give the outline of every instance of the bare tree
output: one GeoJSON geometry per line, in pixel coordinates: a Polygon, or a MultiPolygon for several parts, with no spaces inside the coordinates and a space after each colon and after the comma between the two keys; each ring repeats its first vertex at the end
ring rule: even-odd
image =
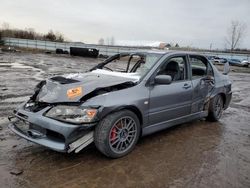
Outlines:
{"type": "Polygon", "coordinates": [[[64,35],[59,32],[54,33],[53,30],[51,30],[46,34],[38,33],[32,28],[27,28],[23,29],[13,28],[6,22],[4,22],[0,27],[0,32],[1,38],[6,37],[18,38],[25,39],[30,39],[35,40],[33,39],[40,40],[47,40],[51,41],[64,42],[65,40],[65,39],[64,35]]]}
{"type": "Polygon", "coordinates": [[[105,43],[106,45],[110,45],[110,39],[111,38],[107,37],[105,43]]]}
{"type": "Polygon", "coordinates": [[[10,28],[10,27],[9,23],[5,22],[3,22],[2,25],[2,29],[5,30],[9,30],[10,28]]]}
{"type": "Polygon", "coordinates": [[[50,30],[46,35],[44,35],[45,40],[54,41],[56,40],[56,36],[53,31],[54,30],[50,30]]]}
{"type": "Polygon", "coordinates": [[[54,41],[60,42],[64,42],[64,38],[63,34],[57,31],[55,34],[56,38],[56,40],[54,41]]]}
{"type": "Polygon", "coordinates": [[[0,45],[4,45],[4,41],[2,39],[2,31],[0,29],[0,45]]]}
{"type": "Polygon", "coordinates": [[[238,21],[232,21],[230,27],[229,26],[227,36],[226,38],[226,42],[230,47],[231,50],[234,50],[240,43],[244,36],[246,32],[246,26],[245,24],[238,21]]]}
{"type": "Polygon", "coordinates": [[[115,39],[112,35],[110,43],[112,46],[115,45],[115,39]]]}
{"type": "Polygon", "coordinates": [[[101,37],[98,41],[99,46],[100,45],[104,45],[104,39],[102,38],[101,37]]]}

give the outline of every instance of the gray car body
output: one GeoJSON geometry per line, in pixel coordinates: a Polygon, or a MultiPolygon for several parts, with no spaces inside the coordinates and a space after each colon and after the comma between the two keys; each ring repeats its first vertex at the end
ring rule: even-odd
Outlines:
{"type": "Polygon", "coordinates": [[[70,144],[76,141],[94,129],[103,118],[112,113],[124,109],[128,109],[134,112],[138,116],[141,126],[141,135],[143,136],[181,123],[208,116],[209,101],[215,96],[219,94],[223,97],[224,105],[225,110],[230,102],[232,93],[231,88],[231,82],[227,76],[220,73],[214,65],[208,61],[213,70],[213,84],[205,78],[191,80],[191,69],[188,62],[188,79],[166,85],[158,85],[154,83],[156,72],[162,64],[170,58],[177,56],[185,56],[188,61],[189,55],[195,55],[205,58],[204,56],[198,54],[187,52],[140,52],[143,53],[160,53],[161,57],[139,82],[131,78],[119,78],[114,76],[93,74],[89,72],[72,78],[78,82],[67,84],[62,84],[49,80],[42,87],[37,95],[37,101],[49,104],[37,112],[31,112],[25,108],[26,102],[17,108],[14,114],[15,118],[12,121],[9,126],[16,134],[28,140],[47,147],[57,151],[68,152],[70,144]],[[56,104],[78,105],[98,108],[98,120],[89,124],[77,125],[59,121],[43,115],[56,104]],[[84,101],[80,100],[97,89],[121,84],[130,83],[129,87],[87,98],[84,101]],[[17,123],[20,119],[35,129],[30,131],[37,131],[38,137],[27,134],[18,128],[17,123]],[[82,86],[84,91],[82,95],[70,100],[66,95],[67,89],[78,86],[82,86]],[[52,136],[45,135],[41,136],[40,128],[53,132],[52,136]],[[54,133],[58,134],[64,139],[53,138],[54,133]],[[40,127],[37,130],[36,126],[40,127]]]}

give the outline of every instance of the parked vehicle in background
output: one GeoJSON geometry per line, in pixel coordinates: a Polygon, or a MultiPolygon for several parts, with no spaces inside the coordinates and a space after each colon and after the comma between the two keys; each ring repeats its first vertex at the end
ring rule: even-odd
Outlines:
{"type": "Polygon", "coordinates": [[[209,60],[214,64],[225,64],[227,62],[230,64],[228,65],[234,66],[249,67],[250,67],[250,62],[246,59],[241,60],[236,58],[221,57],[209,55],[206,56],[208,60],[209,60]]]}
{"type": "Polygon", "coordinates": [[[241,61],[242,64],[246,64],[246,66],[250,67],[250,61],[249,61],[246,59],[245,59],[241,61]]]}
{"type": "Polygon", "coordinates": [[[227,62],[227,59],[225,58],[215,57],[213,60],[213,62],[219,64],[223,64],[227,62]]]}
{"type": "Polygon", "coordinates": [[[22,52],[19,50],[17,50],[13,47],[8,46],[10,47],[5,47],[0,50],[3,52],[22,52]]]}
{"type": "Polygon", "coordinates": [[[223,64],[227,62],[227,59],[225,58],[221,58],[217,56],[207,56],[208,61],[209,60],[214,64],[223,64]]]}
{"type": "Polygon", "coordinates": [[[233,66],[237,66],[248,67],[249,64],[247,60],[242,60],[242,61],[238,59],[227,59],[228,63],[233,66]]]}
{"type": "Polygon", "coordinates": [[[86,48],[74,47],[70,47],[70,55],[75,56],[88,57],[97,58],[99,54],[99,50],[98,50],[94,48],[86,48]]]}
{"type": "Polygon", "coordinates": [[[208,60],[212,61],[216,56],[212,56],[208,55],[206,56],[208,60]]]}

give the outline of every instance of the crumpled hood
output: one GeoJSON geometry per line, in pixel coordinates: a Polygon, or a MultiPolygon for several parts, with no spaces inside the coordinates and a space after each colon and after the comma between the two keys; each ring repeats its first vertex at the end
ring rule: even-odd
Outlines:
{"type": "Polygon", "coordinates": [[[47,80],[45,85],[43,85],[36,98],[36,101],[48,103],[54,103],[75,102],[79,102],[81,98],[95,90],[128,82],[137,82],[139,79],[139,77],[134,75],[128,75],[131,73],[121,73],[115,74],[109,71],[98,70],[100,71],[94,71],[86,73],[78,74],[73,74],[61,76],[53,77],[47,80]]]}

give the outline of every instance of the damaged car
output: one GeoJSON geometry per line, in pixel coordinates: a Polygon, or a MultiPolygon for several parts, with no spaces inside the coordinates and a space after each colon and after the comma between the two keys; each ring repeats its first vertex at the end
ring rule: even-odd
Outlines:
{"type": "Polygon", "coordinates": [[[87,72],[53,77],[39,83],[35,88],[34,93],[29,100],[18,107],[9,118],[10,122],[9,127],[13,132],[25,139],[60,152],[78,152],[93,142],[99,151],[110,158],[118,158],[124,156],[133,150],[140,137],[180,124],[197,119],[205,119],[211,121],[218,121],[221,117],[223,112],[229,105],[232,96],[231,83],[227,74],[229,70],[225,69],[224,74],[220,73],[214,65],[208,61],[205,56],[190,52],[156,51],[148,51],[144,52],[138,52],[120,53],[110,57],[87,72]]]}

